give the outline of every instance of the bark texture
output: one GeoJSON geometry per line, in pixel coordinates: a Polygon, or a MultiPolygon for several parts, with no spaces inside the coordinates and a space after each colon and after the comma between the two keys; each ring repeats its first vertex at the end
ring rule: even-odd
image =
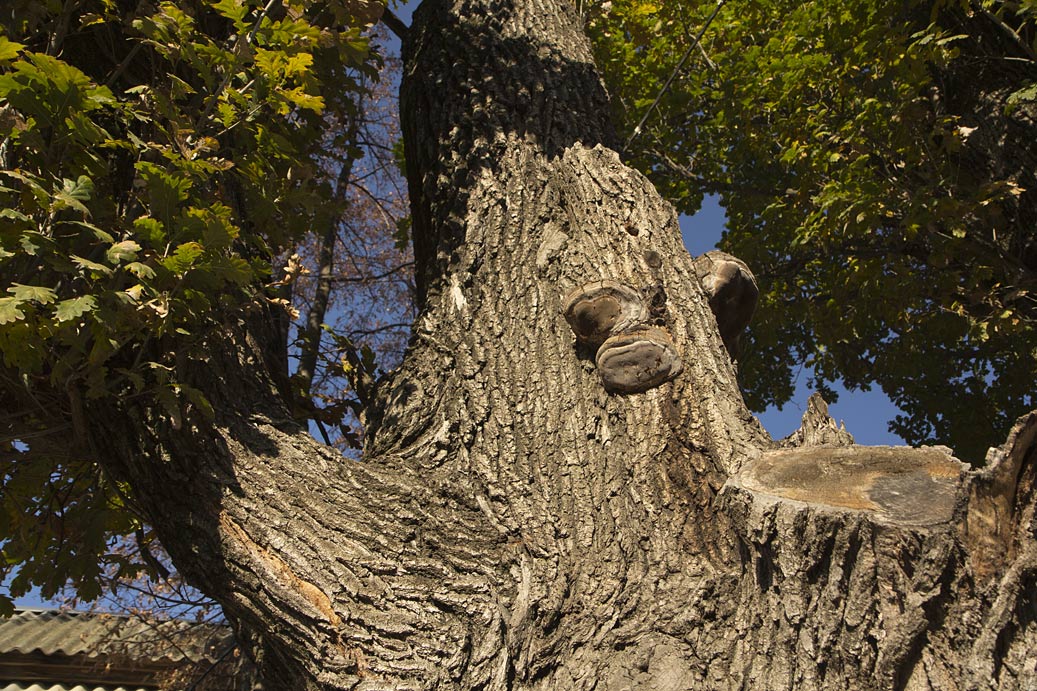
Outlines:
{"type": "Polygon", "coordinates": [[[815,402],[804,430],[780,451],[742,404],[729,358],[670,206],[614,152],[606,98],[571,7],[563,0],[425,0],[408,35],[402,102],[422,309],[405,362],[381,388],[370,411],[364,461],[353,463],[316,443],[284,412],[258,323],[229,324],[193,377],[218,410],[215,421],[189,414],[179,430],[132,408],[93,420],[111,471],[131,484],[179,567],[261,642],[268,689],[706,689],[1034,689],[1037,639],[1034,455],[1037,416],[1025,418],[987,472],[969,473],[944,450],[859,449],[815,402]],[[625,286],[648,305],[645,323],[624,325],[620,334],[654,328],[669,337],[683,366],[674,378],[629,396],[605,390],[592,345],[578,342],[562,312],[571,291],[601,280],[625,286]]]}

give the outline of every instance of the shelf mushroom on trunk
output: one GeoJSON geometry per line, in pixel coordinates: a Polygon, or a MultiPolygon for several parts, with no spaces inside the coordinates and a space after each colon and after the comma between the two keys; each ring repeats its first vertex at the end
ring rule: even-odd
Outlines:
{"type": "Polygon", "coordinates": [[[610,336],[645,323],[648,318],[648,311],[638,291],[615,281],[602,280],[586,284],[570,292],[563,301],[563,313],[579,342],[598,348],[610,336]]]}
{"type": "Polygon", "coordinates": [[[650,327],[624,332],[608,338],[598,350],[595,361],[606,390],[622,393],[639,393],[662,384],[678,375],[683,368],[669,333],[662,328],[650,327]]]}
{"type": "Polygon", "coordinates": [[[748,326],[754,313],[759,294],[755,277],[746,264],[735,256],[714,249],[694,259],[694,267],[699,280],[709,299],[709,305],[716,318],[722,340],[731,358],[737,359],[741,334],[748,326]]]}

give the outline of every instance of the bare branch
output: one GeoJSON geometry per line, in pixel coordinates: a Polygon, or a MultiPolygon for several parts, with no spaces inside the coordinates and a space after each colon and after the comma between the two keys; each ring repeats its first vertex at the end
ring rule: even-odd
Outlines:
{"type": "Polygon", "coordinates": [[[401,41],[406,40],[408,35],[409,29],[392,11],[387,8],[383,12],[381,20],[401,41]]]}

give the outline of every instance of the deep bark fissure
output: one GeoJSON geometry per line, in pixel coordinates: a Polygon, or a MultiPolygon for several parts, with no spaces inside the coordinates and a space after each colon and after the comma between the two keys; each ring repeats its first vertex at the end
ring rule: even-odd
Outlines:
{"type": "Polygon", "coordinates": [[[284,409],[253,330],[233,323],[211,341],[211,361],[189,368],[187,381],[206,392],[217,411],[213,421],[190,411],[181,430],[143,409],[95,415],[92,428],[111,472],[130,483],[179,568],[264,642],[271,688],[382,689],[943,689],[967,678],[974,688],[1016,688],[1036,678],[1024,652],[1037,638],[1030,617],[1034,541],[1032,449],[1037,417],[1024,422],[987,475],[969,474],[944,451],[855,448],[815,401],[802,431],[778,450],[742,403],[731,364],[670,206],[614,152],[606,99],[572,10],[563,0],[425,0],[408,32],[403,108],[421,312],[404,362],[381,387],[370,411],[363,462],[351,462],[313,441],[284,409]],[[561,310],[572,290],[607,279],[650,301],[651,326],[665,331],[683,365],[679,374],[638,394],[612,394],[603,387],[592,346],[578,344],[561,310]],[[1021,670],[1008,683],[1001,668],[982,676],[1003,659],[1021,670]]]}

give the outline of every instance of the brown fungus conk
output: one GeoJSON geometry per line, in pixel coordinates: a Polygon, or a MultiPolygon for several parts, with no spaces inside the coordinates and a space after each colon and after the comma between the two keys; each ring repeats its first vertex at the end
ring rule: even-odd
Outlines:
{"type": "Polygon", "coordinates": [[[664,329],[649,327],[629,331],[608,338],[599,349],[596,358],[596,365],[605,388],[611,392],[626,393],[639,393],[659,385],[677,376],[682,371],[682,364],[669,333],[664,329]]]}
{"type": "Polygon", "coordinates": [[[709,299],[709,305],[716,318],[723,343],[732,359],[737,357],[740,336],[750,322],[757,302],[759,291],[755,278],[745,263],[734,256],[715,249],[694,259],[694,265],[697,276],[709,299]]]}
{"type": "Polygon", "coordinates": [[[612,280],[602,280],[587,284],[571,291],[564,300],[563,314],[579,341],[588,345],[597,346],[603,343],[609,336],[634,327],[646,321],[648,317],[648,311],[638,291],[612,280]]]}

